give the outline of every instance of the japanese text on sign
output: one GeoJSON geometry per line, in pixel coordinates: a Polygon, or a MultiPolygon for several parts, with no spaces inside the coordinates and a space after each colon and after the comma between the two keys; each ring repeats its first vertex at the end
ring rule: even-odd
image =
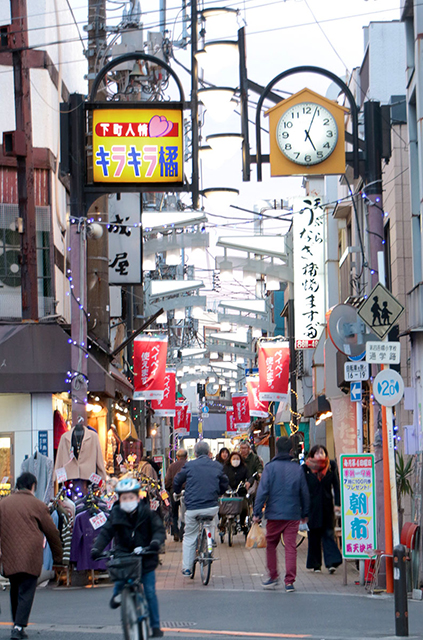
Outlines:
{"type": "Polygon", "coordinates": [[[344,366],[344,376],[346,381],[365,381],[369,379],[369,366],[367,362],[346,362],[344,366]]]}
{"type": "Polygon", "coordinates": [[[93,110],[93,181],[99,183],[143,183],[182,182],[183,172],[183,137],[182,110],[178,108],[167,109],[158,106],[154,109],[150,106],[146,108],[128,109],[114,108],[93,110]]]}
{"type": "Polygon", "coordinates": [[[377,548],[376,539],[375,483],[374,472],[374,458],[372,454],[350,454],[341,456],[341,485],[343,557],[348,558],[361,559],[369,557],[368,551],[377,548]]]}
{"type": "Polygon", "coordinates": [[[366,342],[366,362],[373,363],[398,364],[400,361],[400,349],[401,345],[400,342],[366,342]]]}
{"type": "Polygon", "coordinates": [[[295,198],[293,202],[294,213],[293,218],[294,266],[294,294],[296,302],[295,309],[295,349],[315,348],[321,335],[324,321],[324,210],[321,206],[321,198],[295,198]]]}

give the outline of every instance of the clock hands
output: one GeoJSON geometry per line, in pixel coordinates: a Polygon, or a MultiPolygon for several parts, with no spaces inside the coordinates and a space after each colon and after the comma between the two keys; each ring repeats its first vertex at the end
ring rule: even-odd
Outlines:
{"type": "Polygon", "coordinates": [[[316,151],[315,145],[313,143],[309,134],[310,131],[316,114],[318,110],[318,106],[316,106],[315,110],[312,117],[308,130],[305,130],[305,135],[306,133],[305,140],[306,142],[307,138],[310,142],[314,150],[316,151]]]}

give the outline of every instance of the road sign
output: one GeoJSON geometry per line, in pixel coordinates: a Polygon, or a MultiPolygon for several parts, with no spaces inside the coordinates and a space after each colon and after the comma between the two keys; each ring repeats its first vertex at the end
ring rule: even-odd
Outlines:
{"type": "Polygon", "coordinates": [[[330,338],[337,350],[346,355],[351,360],[360,360],[365,357],[366,347],[366,342],[370,340],[376,341],[378,337],[373,333],[368,332],[366,325],[358,316],[356,308],[349,304],[341,304],[334,307],[327,313],[328,321],[328,329],[330,338]]]}
{"type": "Polygon", "coordinates": [[[373,395],[379,404],[389,407],[396,405],[402,399],[404,392],[404,383],[402,378],[396,371],[389,369],[385,369],[378,373],[373,382],[373,395]]]}
{"type": "Polygon", "coordinates": [[[349,382],[354,381],[365,381],[369,379],[369,366],[367,362],[346,362],[344,365],[344,375],[345,381],[349,382]]]}
{"type": "Polygon", "coordinates": [[[368,363],[387,364],[398,364],[400,360],[401,345],[400,342],[368,342],[366,346],[366,360],[368,363]]]}
{"type": "Polygon", "coordinates": [[[201,410],[202,414],[202,419],[207,419],[209,416],[209,412],[210,410],[208,406],[206,405],[204,406],[203,406],[201,410]]]}
{"type": "Polygon", "coordinates": [[[350,400],[353,402],[360,402],[362,399],[362,385],[361,381],[353,381],[355,382],[351,382],[350,389],[350,400]]]}
{"type": "Polygon", "coordinates": [[[378,337],[383,338],[389,332],[404,310],[404,308],[398,300],[379,282],[373,289],[369,296],[360,307],[358,311],[359,316],[371,329],[378,337]]]}

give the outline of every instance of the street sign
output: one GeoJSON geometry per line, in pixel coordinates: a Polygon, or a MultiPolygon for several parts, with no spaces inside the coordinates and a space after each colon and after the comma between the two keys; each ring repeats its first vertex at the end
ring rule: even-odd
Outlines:
{"type": "Polygon", "coordinates": [[[369,296],[360,307],[358,311],[359,316],[371,329],[378,337],[383,338],[393,327],[404,310],[404,308],[398,300],[379,282],[373,289],[369,296]]]}
{"type": "Polygon", "coordinates": [[[349,382],[354,381],[365,381],[369,379],[369,366],[367,362],[346,362],[344,365],[344,375],[345,381],[349,382]]]}
{"type": "Polygon", "coordinates": [[[366,346],[366,360],[368,363],[385,364],[398,364],[400,361],[401,346],[400,342],[368,342],[366,346]]]}
{"type": "Polygon", "coordinates": [[[338,351],[348,356],[349,360],[360,360],[365,357],[366,347],[366,342],[370,340],[377,341],[377,337],[374,333],[368,332],[366,325],[357,315],[357,309],[349,304],[339,304],[332,308],[326,315],[329,336],[332,342],[338,351]]]}
{"type": "Polygon", "coordinates": [[[206,405],[204,405],[201,409],[202,416],[201,420],[209,418],[209,412],[210,410],[208,406],[206,405]]]}
{"type": "Polygon", "coordinates": [[[368,559],[367,551],[377,548],[376,527],[376,496],[374,455],[370,454],[342,454],[340,458],[342,530],[343,557],[349,559],[368,559]]]}
{"type": "Polygon", "coordinates": [[[362,385],[361,381],[353,381],[355,382],[351,382],[350,389],[350,400],[353,402],[360,402],[362,399],[362,385]]]}
{"type": "Polygon", "coordinates": [[[391,407],[399,403],[404,393],[404,383],[402,378],[396,371],[389,369],[385,369],[378,373],[373,382],[373,395],[377,402],[384,406],[391,407]]]}

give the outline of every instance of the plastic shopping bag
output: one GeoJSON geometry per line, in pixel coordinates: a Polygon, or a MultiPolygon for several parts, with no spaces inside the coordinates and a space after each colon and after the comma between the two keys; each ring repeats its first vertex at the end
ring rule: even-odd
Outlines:
{"type": "Polygon", "coordinates": [[[266,538],[265,531],[256,521],[252,526],[248,534],[246,542],[246,549],[262,548],[266,548],[266,538]]]}

